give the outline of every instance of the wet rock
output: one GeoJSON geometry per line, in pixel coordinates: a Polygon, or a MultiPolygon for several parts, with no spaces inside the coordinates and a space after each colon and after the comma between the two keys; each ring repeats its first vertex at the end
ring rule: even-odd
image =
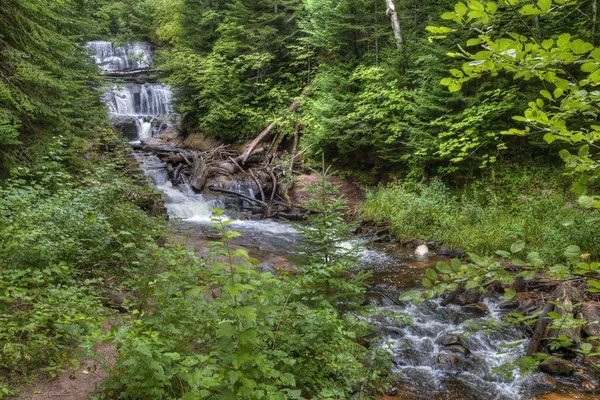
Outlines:
{"type": "Polygon", "coordinates": [[[449,248],[445,247],[441,247],[437,250],[437,254],[441,256],[445,256],[450,257],[452,256],[452,252],[449,248]]]}
{"type": "Polygon", "coordinates": [[[517,309],[519,307],[520,303],[518,300],[507,300],[509,301],[504,301],[501,303],[499,305],[500,310],[504,311],[508,311],[517,309]]]}
{"type": "Polygon", "coordinates": [[[480,302],[478,303],[470,304],[463,306],[463,310],[467,312],[476,316],[483,316],[489,314],[489,310],[488,306],[484,303],[480,302]]]}
{"type": "MultiPolygon", "coordinates": [[[[577,317],[581,308],[580,304],[583,303],[583,298],[580,292],[568,282],[562,282],[552,294],[552,298],[555,303],[553,311],[562,316],[567,315],[573,315],[577,317]]],[[[578,344],[581,342],[581,337],[582,327],[580,326],[568,328],[562,326],[559,328],[553,328],[549,327],[546,331],[545,337],[558,337],[561,335],[568,337],[573,343],[578,344]]]]}
{"type": "Polygon", "coordinates": [[[446,349],[452,352],[460,354],[464,356],[466,356],[470,354],[470,350],[466,347],[462,345],[452,345],[450,346],[446,346],[446,349]]]}
{"type": "Polygon", "coordinates": [[[452,249],[452,253],[451,256],[456,257],[461,257],[465,254],[465,250],[459,247],[455,247],[457,248],[452,249]]]}
{"type": "Polygon", "coordinates": [[[600,336],[600,304],[593,302],[587,302],[583,304],[581,312],[583,317],[587,323],[583,330],[584,333],[589,336],[600,336]]]}
{"type": "Polygon", "coordinates": [[[548,373],[553,375],[568,376],[572,375],[576,370],[576,366],[572,363],[568,361],[561,358],[555,357],[550,357],[543,361],[539,366],[540,370],[548,373]]]}
{"type": "Polygon", "coordinates": [[[405,332],[402,329],[396,326],[392,326],[391,325],[383,327],[384,332],[388,334],[397,335],[401,335],[405,332]]]}
{"type": "Polygon", "coordinates": [[[462,345],[462,340],[458,335],[450,334],[446,334],[442,336],[435,340],[435,343],[443,346],[462,345]]]}
{"type": "Polygon", "coordinates": [[[529,298],[528,299],[524,299],[519,301],[519,305],[515,312],[517,312],[527,316],[527,315],[531,315],[540,310],[544,307],[538,303],[535,299],[529,298]]]}
{"type": "Polygon", "coordinates": [[[457,365],[459,361],[459,357],[453,354],[443,353],[439,353],[436,358],[436,363],[444,365],[457,365]]]}
{"type": "Polygon", "coordinates": [[[114,114],[110,116],[110,121],[114,128],[122,134],[126,138],[130,140],[136,140],[138,137],[138,121],[135,116],[125,115],[114,115],[114,114]]]}
{"type": "Polygon", "coordinates": [[[581,385],[582,391],[589,393],[595,393],[597,389],[597,386],[593,383],[590,381],[583,381],[581,385]]]}
{"type": "Polygon", "coordinates": [[[415,255],[418,257],[424,257],[429,253],[429,249],[427,245],[423,244],[421,245],[419,245],[415,250],[415,255]]]}
{"type": "Polygon", "coordinates": [[[462,306],[470,304],[477,303],[480,298],[480,294],[478,289],[469,289],[457,294],[452,302],[454,304],[462,306]]]}
{"type": "Polygon", "coordinates": [[[516,292],[522,292],[526,291],[527,283],[522,277],[516,277],[514,282],[512,286],[512,289],[516,292]]]}
{"type": "Polygon", "coordinates": [[[531,374],[522,386],[522,392],[532,395],[539,395],[549,393],[554,391],[557,387],[557,383],[555,379],[549,376],[542,374],[531,374]]]}

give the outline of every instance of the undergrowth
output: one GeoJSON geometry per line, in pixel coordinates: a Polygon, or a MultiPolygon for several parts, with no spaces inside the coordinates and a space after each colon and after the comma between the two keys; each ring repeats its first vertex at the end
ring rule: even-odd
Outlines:
{"type": "Polygon", "coordinates": [[[101,303],[104,295],[141,263],[141,256],[152,249],[156,240],[164,234],[163,219],[151,215],[136,204],[150,204],[154,195],[125,174],[120,144],[111,135],[103,145],[91,150],[97,164],[72,172],[73,149],[65,138],[56,138],[41,162],[33,167],[20,167],[0,188],[0,398],[13,392],[9,387],[28,378],[33,371],[43,371],[51,376],[77,364],[77,346],[98,333],[108,313],[101,303]],[[99,150],[104,145],[118,150],[107,153],[99,150]]]}
{"type": "Polygon", "coordinates": [[[525,170],[499,176],[467,185],[459,190],[450,188],[439,179],[421,184],[398,182],[377,188],[369,193],[363,211],[364,218],[372,219],[378,223],[389,224],[394,235],[401,241],[408,241],[417,238],[435,241],[444,246],[457,247],[483,255],[492,255],[497,249],[509,248],[512,243],[518,240],[525,241],[527,251],[537,251],[544,261],[550,263],[563,261],[563,249],[575,243],[594,257],[600,256],[600,244],[597,240],[600,215],[597,210],[584,210],[577,206],[573,195],[552,182],[559,171],[540,168],[537,172],[525,170]]]}

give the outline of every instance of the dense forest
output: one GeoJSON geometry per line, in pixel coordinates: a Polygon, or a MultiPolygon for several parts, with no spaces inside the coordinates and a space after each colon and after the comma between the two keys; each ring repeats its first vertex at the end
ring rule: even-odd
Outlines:
{"type": "MultiPolygon", "coordinates": [[[[471,329],[504,333],[509,325],[524,336],[507,345],[517,356],[486,374],[496,382],[539,371],[566,378],[546,391],[599,393],[600,260],[600,55],[597,0],[407,1],[403,0],[0,0],[0,398],[20,398],[29,388],[94,360],[106,374],[94,392],[95,398],[152,399],[426,399],[434,395],[403,392],[402,363],[382,343],[382,330],[412,325],[405,314],[378,328],[385,312],[364,300],[373,280],[354,245],[358,232],[385,236],[385,242],[413,255],[416,245],[437,249],[439,256],[455,256],[420,269],[418,279],[394,295],[394,303],[485,307],[493,300],[507,309],[500,322],[484,321],[471,329]],[[164,196],[140,172],[129,143],[111,126],[105,95],[108,79],[93,62],[87,42],[100,40],[119,45],[148,41],[155,54],[150,80],[171,87],[178,134],[229,148],[247,148],[251,140],[269,138],[278,169],[317,175],[317,184],[307,189],[306,222],[294,226],[301,238],[288,269],[264,272],[250,251],[236,244],[236,225],[222,209],[214,209],[212,238],[202,256],[175,240],[175,222],[165,220],[164,196]],[[366,193],[350,213],[330,174],[331,170],[366,193]],[[471,292],[477,300],[458,303],[471,292]]],[[[467,335],[448,343],[461,355],[440,354],[435,363],[468,365],[467,335]]],[[[524,387],[502,399],[545,393],[524,387]]],[[[247,157],[233,158],[231,162],[244,172],[247,157]]],[[[290,173],[284,183],[291,191],[296,175],[290,173]]],[[[491,398],[482,392],[465,398],[491,398]]],[[[273,176],[271,202],[278,188],[273,176]]]]}

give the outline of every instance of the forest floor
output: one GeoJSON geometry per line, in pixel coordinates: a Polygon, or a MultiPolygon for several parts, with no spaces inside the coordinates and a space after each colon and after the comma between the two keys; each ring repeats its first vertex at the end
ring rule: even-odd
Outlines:
{"type": "MultiPolygon", "coordinates": [[[[82,359],[78,368],[74,370],[69,370],[55,377],[46,377],[38,376],[30,383],[23,386],[15,400],[88,400],[93,396],[99,393],[99,387],[109,375],[104,369],[99,361],[90,357],[86,357],[82,359]]],[[[108,364],[115,360],[116,353],[116,349],[113,344],[100,344],[95,347],[96,354],[108,364]]],[[[110,325],[106,324],[104,329],[109,329],[110,325]]]]}

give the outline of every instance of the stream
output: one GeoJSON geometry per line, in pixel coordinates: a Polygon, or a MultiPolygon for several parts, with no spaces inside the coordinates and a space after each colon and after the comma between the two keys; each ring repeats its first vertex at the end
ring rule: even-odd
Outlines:
{"type": "MultiPolygon", "coordinates": [[[[379,336],[379,345],[391,354],[393,361],[393,372],[397,377],[396,393],[390,393],[389,399],[454,399],[459,400],[558,399],[562,397],[537,397],[536,393],[547,393],[555,389],[547,385],[546,375],[538,373],[504,379],[493,369],[524,354],[525,335],[516,328],[496,326],[505,312],[502,298],[486,298],[474,307],[451,305],[442,307],[437,299],[417,305],[398,301],[401,291],[417,287],[425,272],[443,258],[433,255],[418,259],[399,245],[374,243],[365,237],[356,237],[356,241],[363,244],[360,260],[363,268],[370,268],[373,273],[366,300],[375,306],[376,312],[370,319],[379,336]]],[[[243,233],[234,243],[248,249],[252,255],[262,261],[260,269],[275,270],[278,266],[287,264],[286,258],[295,253],[300,240],[299,234],[291,224],[270,220],[245,220],[240,218],[243,200],[226,196],[209,197],[196,193],[186,184],[174,185],[169,178],[166,164],[153,154],[135,151],[135,156],[142,171],[162,193],[169,218],[174,221],[175,236],[199,253],[203,252],[206,242],[215,239],[214,229],[210,227],[211,210],[217,206],[225,209],[226,214],[235,219],[232,228],[243,233]]],[[[169,124],[171,92],[166,85],[146,81],[136,82],[115,80],[106,89],[105,100],[114,126],[130,141],[139,141],[156,135],[169,124]]],[[[148,43],[133,43],[120,48],[108,42],[96,41],[87,45],[93,58],[103,71],[122,71],[151,67],[152,49],[148,43]]],[[[256,198],[258,193],[250,186],[240,182],[229,189],[256,198]]]]}

